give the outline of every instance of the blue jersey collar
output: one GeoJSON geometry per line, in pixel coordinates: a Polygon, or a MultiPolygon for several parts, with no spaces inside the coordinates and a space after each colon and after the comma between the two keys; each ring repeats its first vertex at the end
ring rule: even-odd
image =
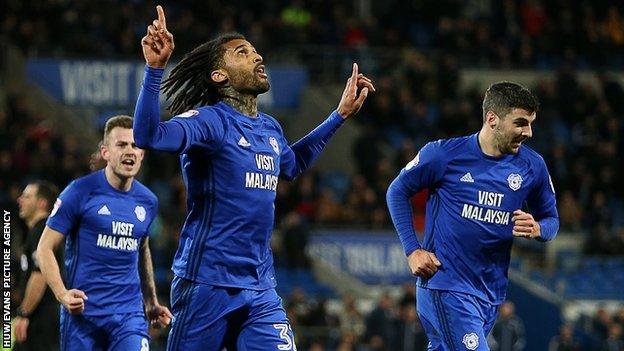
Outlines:
{"type": "Polygon", "coordinates": [[[238,120],[254,125],[260,125],[262,122],[262,113],[258,111],[257,117],[251,117],[244,114],[237,110],[231,106],[224,102],[220,102],[216,105],[220,108],[228,112],[238,120]]]}
{"type": "Polygon", "coordinates": [[[132,179],[132,184],[129,191],[123,191],[115,188],[110,184],[106,178],[105,173],[105,169],[101,169],[103,170],[97,171],[100,173],[99,177],[102,184],[110,190],[120,194],[126,195],[132,193],[136,187],[135,185],[136,179],[132,179]]]}
{"type": "Polygon", "coordinates": [[[479,144],[478,138],[479,132],[478,132],[474,134],[473,134],[470,139],[471,139],[470,145],[475,153],[480,157],[484,159],[495,161],[507,161],[515,157],[517,155],[508,154],[498,157],[491,156],[484,153],[479,144]]]}

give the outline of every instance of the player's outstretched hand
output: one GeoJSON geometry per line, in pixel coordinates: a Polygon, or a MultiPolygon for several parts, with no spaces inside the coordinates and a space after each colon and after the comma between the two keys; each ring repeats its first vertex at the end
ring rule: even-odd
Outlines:
{"type": "Polygon", "coordinates": [[[374,92],[375,90],[373,83],[369,78],[358,72],[358,66],[356,62],[353,65],[352,75],[348,79],[337,109],[338,113],[345,119],[346,119],[356,114],[361,108],[369,92],[374,92]]]}
{"type": "Polygon", "coordinates": [[[423,278],[427,279],[432,277],[438,270],[441,265],[441,263],[437,258],[434,253],[422,249],[418,249],[413,252],[407,257],[409,267],[413,275],[423,278]]]}
{"type": "Polygon", "coordinates": [[[158,19],[155,19],[147,28],[147,34],[142,38],[141,43],[144,57],[148,66],[156,68],[164,68],[166,65],[171,55],[174,48],[174,42],[173,35],[167,30],[165,14],[162,6],[158,5],[157,7],[158,19]]]}
{"type": "Polygon", "coordinates": [[[537,238],[541,236],[541,231],[539,223],[535,221],[532,215],[521,210],[517,210],[513,212],[512,222],[514,224],[512,232],[513,236],[517,237],[521,237],[529,239],[537,238]]]}
{"type": "Polygon", "coordinates": [[[147,317],[153,327],[158,328],[165,327],[169,325],[173,316],[167,307],[161,305],[156,302],[154,305],[146,305],[146,311],[147,317]]]}
{"type": "Polygon", "coordinates": [[[84,292],[80,290],[76,289],[70,289],[65,292],[60,298],[59,300],[64,307],[72,314],[82,314],[85,308],[85,301],[89,299],[84,292]]]}

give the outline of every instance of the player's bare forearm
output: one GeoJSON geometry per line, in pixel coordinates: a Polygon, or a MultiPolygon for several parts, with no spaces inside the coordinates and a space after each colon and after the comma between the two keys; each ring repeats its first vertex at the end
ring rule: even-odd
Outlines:
{"type": "Polygon", "coordinates": [[[50,287],[54,294],[56,298],[60,301],[61,297],[67,290],[62,280],[59,267],[52,249],[38,248],[38,257],[40,265],[41,272],[46,282],[50,287]]]}
{"type": "Polygon", "coordinates": [[[41,237],[37,250],[37,256],[41,273],[47,283],[50,287],[59,302],[62,296],[66,293],[67,290],[62,280],[58,263],[55,256],[54,251],[64,239],[63,235],[53,230],[46,226],[41,237]]]}
{"type": "Polygon", "coordinates": [[[36,309],[40,302],[44,294],[47,287],[45,279],[41,273],[37,271],[33,271],[28,279],[25,291],[23,300],[20,306],[25,313],[29,314],[36,309]]]}
{"type": "Polygon", "coordinates": [[[146,311],[147,318],[153,327],[161,327],[169,325],[173,316],[167,307],[163,306],[158,303],[154,278],[153,268],[151,256],[151,252],[149,248],[149,238],[146,237],[143,241],[141,245],[139,268],[141,279],[142,290],[146,311]]]}
{"type": "Polygon", "coordinates": [[[151,252],[149,248],[149,238],[145,238],[142,242],[141,246],[139,268],[143,296],[145,304],[151,306],[157,304],[157,297],[155,284],[154,279],[154,274],[152,261],[151,256],[151,252]]]}

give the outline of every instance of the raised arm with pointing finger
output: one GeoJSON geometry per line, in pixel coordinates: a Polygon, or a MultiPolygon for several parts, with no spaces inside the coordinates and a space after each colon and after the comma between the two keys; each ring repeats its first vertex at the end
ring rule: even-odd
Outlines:
{"type": "Polygon", "coordinates": [[[168,350],[220,350],[224,348],[271,350],[295,350],[291,328],[277,294],[272,255],[269,244],[274,220],[274,202],[279,177],[291,180],[311,165],[343,122],[357,113],[370,92],[375,91],[371,80],[360,73],[355,63],[337,108],[319,126],[292,145],[287,142],[280,124],[276,119],[258,110],[257,97],[269,90],[270,84],[262,57],[245,37],[237,33],[222,34],[187,53],[162,84],[163,70],[174,48],[173,37],[167,30],[164,10],[158,5],[158,19],[148,26],[147,34],[141,42],[146,63],[145,76],[135,112],[134,130],[138,145],[145,148],[178,153],[187,190],[188,211],[173,266],[175,276],[172,286],[172,295],[174,319],[168,343],[168,350]],[[160,121],[159,95],[161,83],[175,117],[165,122],[160,121]],[[234,317],[240,324],[228,323],[234,317]]]}

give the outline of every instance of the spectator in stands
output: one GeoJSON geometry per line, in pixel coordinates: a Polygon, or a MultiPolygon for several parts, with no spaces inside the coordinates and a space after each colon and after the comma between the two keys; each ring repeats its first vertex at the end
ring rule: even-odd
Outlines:
{"type": "Polygon", "coordinates": [[[390,349],[396,351],[420,351],[425,350],[427,343],[427,338],[423,328],[418,317],[413,297],[406,299],[402,299],[399,306],[399,314],[394,326],[395,336],[393,340],[395,342],[390,349]]]}
{"type": "Polygon", "coordinates": [[[572,325],[568,324],[563,324],[560,329],[559,335],[553,337],[550,341],[548,351],[581,351],[581,345],[579,341],[574,334],[574,329],[572,325]]]}
{"type": "Polygon", "coordinates": [[[624,329],[624,306],[621,306],[617,312],[615,313],[614,320],[617,324],[618,322],[624,329]]]}
{"type": "Polygon", "coordinates": [[[106,162],[102,157],[100,151],[101,145],[102,147],[102,143],[101,140],[98,144],[97,148],[94,152],[89,155],[89,168],[91,172],[102,169],[106,166],[106,162]]]}
{"type": "Polygon", "coordinates": [[[309,231],[302,218],[297,212],[293,211],[285,217],[282,228],[283,247],[287,265],[290,268],[307,268],[309,265],[306,249],[309,235],[309,231]]]}
{"type": "Polygon", "coordinates": [[[329,327],[334,328],[339,326],[339,322],[337,317],[333,313],[329,312],[327,307],[328,299],[325,297],[321,297],[311,308],[308,315],[308,321],[307,325],[311,326],[324,327],[329,327]]]}
{"type": "Polygon", "coordinates": [[[624,256],[624,227],[619,227],[617,231],[612,240],[611,246],[611,250],[614,255],[624,256]]]}
{"type": "Polygon", "coordinates": [[[498,318],[488,339],[488,343],[492,351],[519,351],[524,350],[526,344],[525,331],[523,322],[515,313],[515,307],[514,303],[510,301],[507,301],[500,306],[498,318]]]}
{"type": "Polygon", "coordinates": [[[600,307],[597,311],[595,316],[592,322],[592,330],[599,338],[603,340],[607,338],[609,334],[609,330],[610,326],[613,322],[612,317],[609,313],[604,307],[600,307]]]}
{"type": "Polygon", "coordinates": [[[309,302],[302,288],[296,287],[292,291],[288,298],[286,305],[287,310],[291,311],[292,314],[298,322],[300,324],[306,324],[308,317],[310,307],[309,302]]]}
{"type": "Polygon", "coordinates": [[[351,336],[347,339],[357,341],[363,334],[365,330],[365,325],[363,316],[356,306],[356,300],[352,295],[348,294],[342,298],[342,309],[338,316],[340,323],[340,328],[343,338],[342,344],[345,339],[345,334],[351,336]]]}
{"type": "Polygon", "coordinates": [[[343,206],[340,199],[339,199],[334,190],[328,187],[324,187],[319,191],[319,195],[316,204],[315,218],[317,223],[322,226],[329,226],[342,224],[343,212],[343,206]]]}
{"type": "Polygon", "coordinates": [[[337,343],[336,351],[356,351],[356,346],[358,345],[357,336],[352,332],[343,332],[338,344],[337,343]]]}
{"type": "Polygon", "coordinates": [[[559,203],[559,210],[561,225],[561,230],[566,231],[577,232],[581,230],[581,220],[583,212],[572,192],[570,189],[566,189],[561,195],[561,199],[559,203]]]}
{"type": "Polygon", "coordinates": [[[609,235],[607,226],[603,222],[590,230],[585,240],[584,247],[584,253],[587,255],[603,255],[610,251],[609,242],[609,235]]]}
{"type": "Polygon", "coordinates": [[[622,338],[622,326],[616,323],[614,323],[609,326],[608,332],[608,336],[604,342],[602,347],[602,351],[620,351],[624,350],[624,341],[622,338]]]}
{"type": "Polygon", "coordinates": [[[326,350],[324,344],[320,343],[322,342],[314,341],[309,347],[308,351],[324,351],[326,350]]]}
{"type": "Polygon", "coordinates": [[[388,293],[384,293],[379,299],[376,308],[366,317],[366,330],[364,338],[364,341],[368,343],[373,350],[387,349],[394,344],[394,322],[395,320],[393,308],[393,301],[388,293]]]}

